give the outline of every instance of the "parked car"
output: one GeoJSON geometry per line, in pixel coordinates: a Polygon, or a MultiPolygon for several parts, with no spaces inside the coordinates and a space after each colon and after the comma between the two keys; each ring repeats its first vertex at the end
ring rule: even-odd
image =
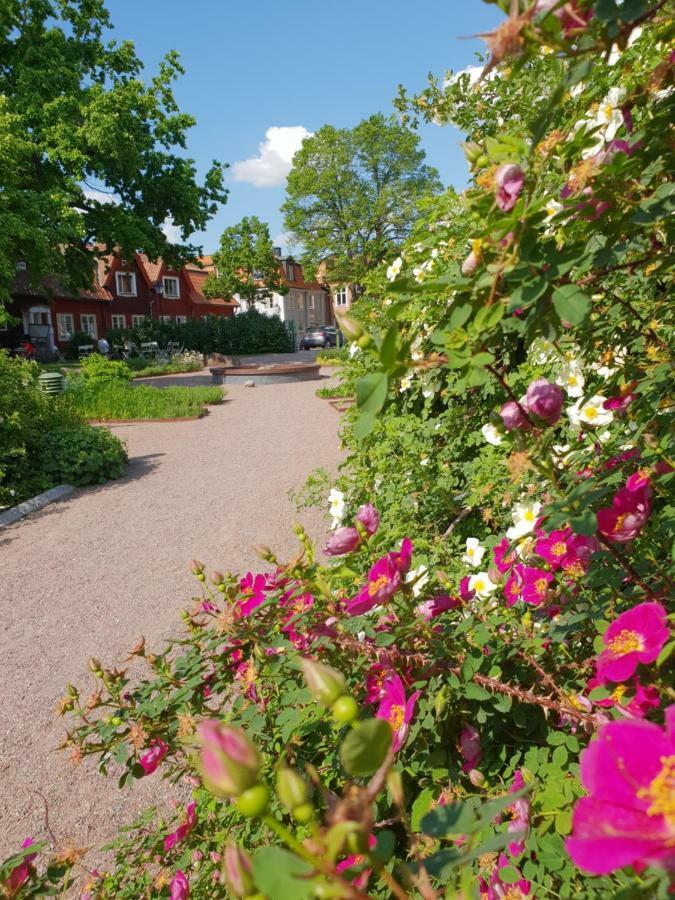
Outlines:
{"type": "Polygon", "coordinates": [[[301,336],[299,346],[301,350],[316,348],[324,348],[341,346],[345,341],[340,331],[334,327],[328,326],[312,326],[305,331],[301,336]]]}

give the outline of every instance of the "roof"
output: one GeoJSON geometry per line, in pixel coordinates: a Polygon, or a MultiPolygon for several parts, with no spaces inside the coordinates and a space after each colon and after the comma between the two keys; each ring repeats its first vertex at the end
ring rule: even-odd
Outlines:
{"type": "Polygon", "coordinates": [[[57,276],[46,276],[41,278],[38,285],[32,283],[29,272],[25,270],[16,271],[12,293],[15,297],[40,298],[47,299],[51,297],[86,299],[106,301],[113,301],[112,295],[100,282],[97,269],[93,274],[93,284],[91,289],[79,288],[75,290],[66,288],[57,276]]]}
{"type": "Polygon", "coordinates": [[[199,305],[230,307],[239,307],[237,300],[221,298],[207,299],[202,292],[203,285],[210,273],[204,269],[200,269],[195,266],[189,264],[184,267],[185,275],[190,285],[189,299],[192,304],[199,305]]]}
{"type": "Polygon", "coordinates": [[[304,278],[304,273],[302,265],[296,262],[290,257],[278,259],[278,265],[282,275],[283,282],[289,287],[297,288],[306,290],[325,291],[325,287],[317,281],[306,282],[304,278]],[[294,276],[292,280],[287,277],[286,272],[286,267],[287,263],[293,265],[293,272],[294,276]]]}

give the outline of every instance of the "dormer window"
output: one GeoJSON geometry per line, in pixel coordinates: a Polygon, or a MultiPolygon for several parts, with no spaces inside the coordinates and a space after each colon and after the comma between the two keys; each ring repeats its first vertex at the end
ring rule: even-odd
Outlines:
{"type": "Polygon", "coordinates": [[[295,267],[293,261],[286,261],[285,265],[286,273],[286,278],[290,281],[294,281],[295,277],[295,267]]]}
{"type": "Polygon", "coordinates": [[[133,297],[137,296],[136,285],[136,278],[135,273],[118,271],[116,274],[116,284],[117,294],[120,296],[126,296],[133,297]]]}
{"type": "Polygon", "coordinates": [[[346,286],[342,286],[335,291],[335,306],[347,306],[348,300],[348,294],[346,286]]]}
{"type": "Polygon", "coordinates": [[[165,299],[179,299],[180,297],[179,277],[173,277],[165,276],[163,279],[163,291],[165,299]]]}

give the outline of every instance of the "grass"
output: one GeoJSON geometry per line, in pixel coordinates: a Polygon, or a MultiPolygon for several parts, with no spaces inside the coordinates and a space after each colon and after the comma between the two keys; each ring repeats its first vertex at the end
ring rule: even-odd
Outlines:
{"type": "Polygon", "coordinates": [[[317,397],[325,399],[333,399],[338,398],[343,399],[351,397],[350,392],[344,385],[339,384],[334,386],[321,388],[317,389],[315,393],[317,397]]]}
{"type": "Polygon", "coordinates": [[[201,363],[171,363],[159,364],[143,361],[143,365],[138,365],[134,359],[134,364],[130,366],[131,360],[126,361],[127,366],[133,370],[134,374],[134,378],[140,378],[164,375],[167,374],[176,374],[201,371],[202,367],[201,363]]]}
{"type": "Polygon", "coordinates": [[[349,350],[348,347],[343,347],[339,348],[332,348],[321,350],[316,357],[316,362],[322,365],[329,366],[338,366],[344,361],[348,359],[349,350]]]}
{"type": "Polygon", "coordinates": [[[90,420],[119,420],[188,418],[203,415],[205,405],[219,403],[223,399],[224,391],[222,387],[177,387],[157,388],[143,385],[135,386],[113,381],[87,385],[79,379],[72,381],[66,396],[83,416],[90,420]]]}

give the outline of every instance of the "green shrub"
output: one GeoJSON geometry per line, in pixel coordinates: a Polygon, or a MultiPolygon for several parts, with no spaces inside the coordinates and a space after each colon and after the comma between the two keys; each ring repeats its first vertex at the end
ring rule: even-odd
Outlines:
{"type": "Polygon", "coordinates": [[[191,319],[182,324],[165,323],[155,319],[146,318],[139,326],[122,331],[116,330],[108,333],[108,339],[112,347],[130,339],[135,344],[154,340],[163,345],[170,341],[176,341],[188,350],[197,351],[204,354],[217,353],[228,355],[256,354],[270,352],[290,352],[294,350],[293,341],[284,324],[278,316],[267,316],[251,308],[232,317],[212,316],[202,319],[191,319]]]}
{"type": "Polygon", "coordinates": [[[106,382],[119,382],[123,383],[127,382],[131,379],[132,374],[127,366],[124,362],[110,360],[102,356],[97,353],[93,353],[84,360],[82,364],[82,377],[86,383],[91,384],[106,382]]]}
{"type": "Polygon", "coordinates": [[[316,357],[316,362],[324,366],[329,366],[331,365],[338,366],[349,359],[349,348],[345,346],[346,347],[334,348],[328,348],[320,351],[316,357]]]}
{"type": "Polygon", "coordinates": [[[118,478],[123,474],[128,458],[126,450],[119,439],[103,428],[95,428],[85,424],[80,424],[73,426],[59,425],[41,436],[38,446],[36,461],[37,467],[54,484],[64,483],[79,486],[84,486],[118,478]]]}
{"type": "Polygon", "coordinates": [[[68,392],[61,397],[48,397],[37,389],[38,365],[0,352],[0,508],[14,505],[57,484],[66,482],[80,485],[103,481],[121,474],[127,455],[120,441],[108,433],[101,433],[85,424],[81,414],[68,392]]]}

